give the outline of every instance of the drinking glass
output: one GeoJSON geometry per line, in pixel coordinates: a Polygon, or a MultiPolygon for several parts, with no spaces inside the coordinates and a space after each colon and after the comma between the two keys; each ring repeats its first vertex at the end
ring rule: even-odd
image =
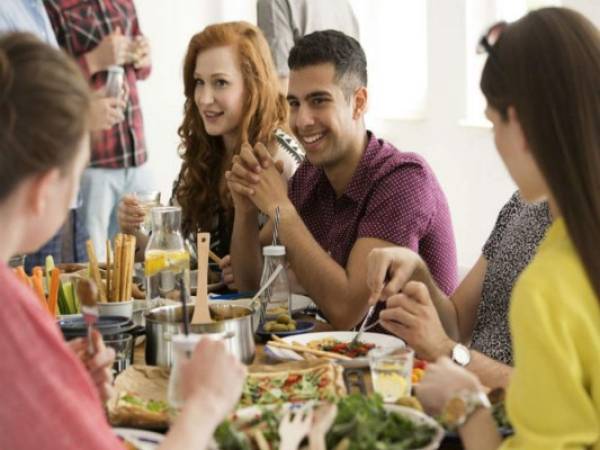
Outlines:
{"type": "Polygon", "coordinates": [[[411,383],[414,353],[412,349],[408,348],[400,348],[395,350],[385,349],[375,349],[370,351],[368,355],[371,375],[374,391],[381,395],[385,402],[396,402],[400,397],[410,396],[411,392],[411,383]]]}
{"type": "Polygon", "coordinates": [[[147,235],[152,228],[152,219],[151,212],[152,208],[160,206],[161,195],[161,191],[140,191],[134,193],[139,203],[145,214],[143,223],[141,224],[140,229],[143,233],[147,235]]]}
{"type": "Polygon", "coordinates": [[[122,334],[108,337],[104,341],[105,345],[114,349],[115,351],[115,360],[113,366],[113,370],[116,376],[117,375],[128,367],[132,363],[133,355],[133,336],[130,334],[122,334]]]}

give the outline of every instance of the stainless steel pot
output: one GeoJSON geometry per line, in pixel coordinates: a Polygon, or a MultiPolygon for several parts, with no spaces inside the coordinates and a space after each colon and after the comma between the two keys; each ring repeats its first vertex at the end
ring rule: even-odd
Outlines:
{"type": "MultiPolygon", "coordinates": [[[[213,338],[215,333],[220,334],[228,350],[246,364],[250,364],[253,360],[255,355],[255,348],[253,324],[253,310],[248,307],[237,305],[209,305],[212,318],[217,321],[211,323],[191,325],[190,332],[194,334],[210,334],[213,338]]],[[[165,367],[170,367],[173,361],[173,354],[171,338],[174,334],[183,333],[183,317],[181,305],[172,305],[155,308],[145,313],[146,341],[145,358],[147,364],[165,367]]],[[[194,306],[190,305],[188,309],[190,320],[193,314],[194,306]]]]}

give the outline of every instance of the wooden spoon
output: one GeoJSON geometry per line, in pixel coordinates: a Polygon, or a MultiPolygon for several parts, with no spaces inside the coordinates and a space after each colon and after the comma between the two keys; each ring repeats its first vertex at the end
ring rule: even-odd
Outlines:
{"type": "Polygon", "coordinates": [[[197,240],[198,249],[197,256],[198,265],[197,276],[197,283],[196,302],[191,323],[194,324],[208,323],[212,322],[208,304],[208,292],[207,288],[208,270],[208,261],[210,242],[210,233],[198,233],[197,240]]]}

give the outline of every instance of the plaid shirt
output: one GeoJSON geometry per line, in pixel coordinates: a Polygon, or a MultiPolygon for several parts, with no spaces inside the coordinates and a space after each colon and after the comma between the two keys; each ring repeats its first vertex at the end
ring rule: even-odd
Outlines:
{"type": "MultiPolygon", "coordinates": [[[[91,76],[84,55],[95,48],[101,41],[103,37],[111,33],[119,27],[124,35],[133,37],[141,34],[133,0],[43,0],[59,45],[75,58],[84,72],[90,79],[92,87],[97,90],[106,84],[107,72],[103,70],[91,76]]],[[[147,158],[143,127],[143,123],[136,83],[137,79],[146,79],[150,72],[150,68],[135,69],[130,63],[124,66],[126,79],[129,89],[129,99],[125,114],[125,120],[109,129],[94,133],[92,144],[91,167],[122,168],[142,165],[147,158]]]]}

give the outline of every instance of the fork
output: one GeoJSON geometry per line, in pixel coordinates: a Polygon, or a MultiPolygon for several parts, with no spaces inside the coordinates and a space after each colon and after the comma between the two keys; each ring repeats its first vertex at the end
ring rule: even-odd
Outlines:
{"type": "Polygon", "coordinates": [[[302,408],[294,413],[290,408],[280,422],[278,430],[280,438],[280,445],[279,450],[296,450],[302,441],[308,434],[311,428],[313,420],[313,407],[312,403],[309,403],[302,408]],[[292,419],[292,414],[294,415],[292,419]]]}
{"type": "MultiPolygon", "coordinates": [[[[369,308],[367,313],[357,333],[349,345],[352,346],[358,343],[359,339],[359,338],[363,332],[367,329],[366,325],[375,311],[376,304],[372,304],[369,308]]],[[[375,324],[372,324],[374,325],[368,327],[368,329],[372,328],[375,324]]]]}

